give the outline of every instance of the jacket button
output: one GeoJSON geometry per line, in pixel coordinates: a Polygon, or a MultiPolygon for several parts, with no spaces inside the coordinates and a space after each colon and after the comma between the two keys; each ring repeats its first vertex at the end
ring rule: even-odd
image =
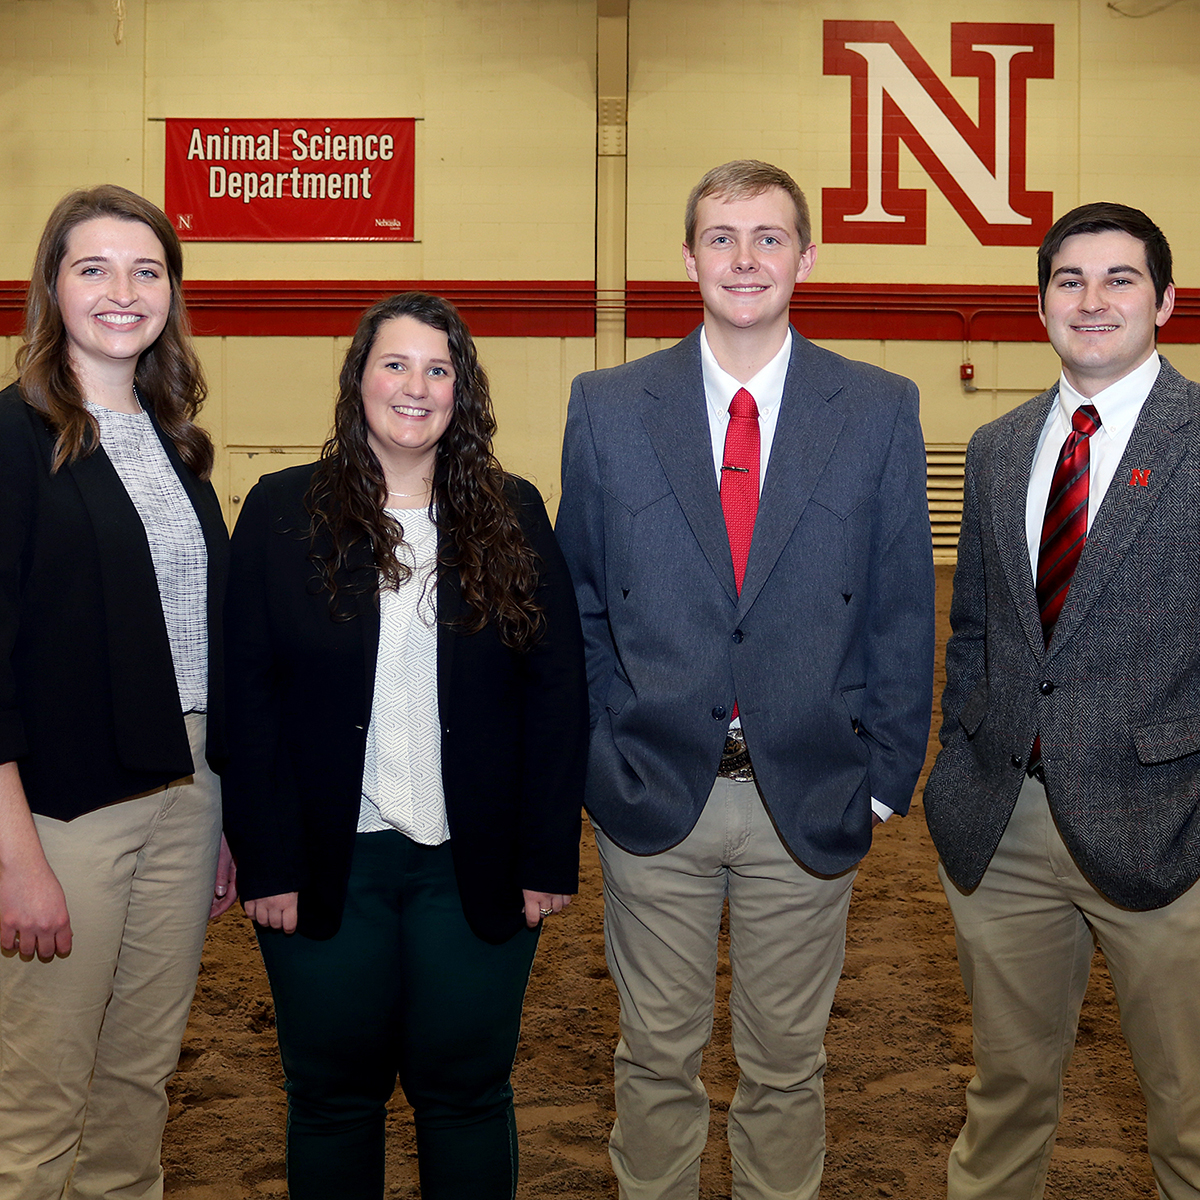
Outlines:
{"type": "Polygon", "coordinates": [[[1015,768],[1022,768],[1024,765],[1024,761],[1020,755],[1014,754],[1010,758],[1011,765],[1015,768]]]}
{"type": "Polygon", "coordinates": [[[1046,680],[1039,685],[1039,691],[1044,695],[1049,695],[1055,691],[1055,685],[1052,681],[1046,680]]]}
{"type": "Polygon", "coordinates": [[[718,720],[724,719],[728,713],[724,705],[717,705],[712,708],[711,713],[713,719],[718,720]]]}
{"type": "Polygon", "coordinates": [[[744,640],[744,632],[740,629],[736,629],[732,634],[732,639],[734,643],[739,644],[744,640]]]}

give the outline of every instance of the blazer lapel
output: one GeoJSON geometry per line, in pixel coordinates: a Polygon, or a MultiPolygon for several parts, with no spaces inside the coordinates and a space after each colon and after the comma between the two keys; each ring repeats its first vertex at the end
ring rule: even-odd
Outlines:
{"type": "Polygon", "coordinates": [[[792,352],[762,492],[738,608],[739,617],[752,606],[788,542],[835,447],[845,421],[844,414],[829,402],[843,387],[841,379],[825,365],[806,340],[793,329],[792,352]]]}
{"type": "Polygon", "coordinates": [[[1037,445],[1051,407],[1057,401],[1058,387],[1056,383],[1052,388],[1013,413],[1008,442],[999,442],[994,449],[991,505],[998,555],[1030,647],[1040,661],[1045,655],[1046,649],[1035,588],[1026,528],[1026,514],[1029,485],[1037,445]]]}
{"type": "Polygon", "coordinates": [[[645,384],[648,397],[643,406],[642,420],[670,486],[699,545],[733,604],[738,598],[729,543],[714,470],[699,347],[699,331],[695,331],[666,358],[667,365],[645,384]]]}
{"type": "Polygon", "coordinates": [[[462,612],[461,584],[458,570],[440,572],[436,585],[437,629],[437,687],[439,711],[444,717],[451,710],[451,682],[454,657],[458,642],[456,627],[462,612]]]}
{"type": "MultiPolygon", "coordinates": [[[[354,593],[354,604],[362,640],[364,699],[363,711],[369,715],[373,706],[375,677],[380,635],[380,610],[381,598],[375,589],[367,588],[354,593]]],[[[368,545],[363,541],[351,548],[342,578],[344,582],[359,576],[362,571],[374,570],[373,556],[368,545]]],[[[322,604],[327,601],[323,592],[321,598],[322,604]]]]}
{"type": "Polygon", "coordinates": [[[1116,472],[1095,517],[1049,647],[1051,653],[1082,625],[1094,603],[1156,506],[1169,478],[1191,446],[1189,439],[1178,436],[1177,431],[1191,420],[1186,383],[1165,360],[1142,409],[1116,472]],[[1128,486],[1133,469],[1150,470],[1147,486],[1128,486]]]}

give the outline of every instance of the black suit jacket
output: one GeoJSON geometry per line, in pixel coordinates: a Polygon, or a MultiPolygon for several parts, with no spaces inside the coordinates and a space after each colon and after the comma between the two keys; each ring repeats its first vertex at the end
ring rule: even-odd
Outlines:
{"type": "MultiPolygon", "coordinates": [[[[0,761],[17,761],[30,806],[35,813],[65,820],[191,774],[193,767],[154,570],[142,521],[110,461],[102,449],[50,473],[55,434],[42,416],[22,401],[16,384],[0,392],[0,761]]],[[[159,432],[164,448],[198,514],[208,552],[209,760],[219,760],[223,726],[221,624],[228,537],[215,492],[185,466],[172,442],[159,432]]]]}
{"type": "MultiPolygon", "coordinates": [[[[227,616],[231,755],[223,781],[227,834],[239,865],[239,891],[247,899],[298,891],[300,932],[328,938],[340,924],[358,816],[379,635],[379,612],[374,594],[358,596],[351,620],[334,621],[309,556],[309,515],[304,504],[314,463],[264,477],[248,495],[235,531],[227,616]]],[[[571,584],[539,496],[531,484],[514,480],[522,527],[542,562],[538,598],[548,618],[546,634],[530,653],[518,653],[504,646],[492,624],[469,636],[453,626],[461,610],[458,578],[450,572],[438,582],[438,690],[443,781],[456,875],[466,916],[479,936],[498,943],[523,925],[521,888],[570,894],[577,889],[579,831],[587,732],[582,640],[571,584]]],[[[355,572],[374,570],[365,550],[355,572]]]]}

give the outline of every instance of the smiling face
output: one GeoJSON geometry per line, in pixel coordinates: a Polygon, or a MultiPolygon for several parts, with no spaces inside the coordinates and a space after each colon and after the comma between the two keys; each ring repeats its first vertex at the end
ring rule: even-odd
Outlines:
{"type": "Polygon", "coordinates": [[[1119,229],[1069,236],[1051,261],[1051,272],[1040,314],[1051,342],[1061,359],[1066,378],[1082,395],[1091,398],[1144,363],[1154,350],[1156,331],[1172,314],[1175,291],[1173,285],[1167,285],[1160,307],[1155,304],[1155,288],[1147,266],[1145,247],[1139,239],[1119,229]]]}
{"type": "Polygon", "coordinates": [[[448,427],[453,415],[455,374],[446,333],[407,315],[386,320],[379,327],[365,364],[361,381],[361,396],[368,429],[368,442],[386,470],[390,463],[408,470],[427,459],[430,475],[437,444],[448,427]]]}
{"type": "Polygon", "coordinates": [[[747,330],[784,335],[793,288],[807,277],[816,261],[816,245],[802,246],[797,230],[795,204],[783,189],[774,186],[757,195],[734,199],[709,196],[699,201],[696,211],[695,246],[682,248],[687,276],[699,284],[704,305],[706,328],[718,327],[719,332],[747,330]]]}
{"type": "Polygon", "coordinates": [[[70,231],[57,277],[56,290],[72,364],[83,381],[92,375],[111,376],[114,367],[131,373],[143,351],[152,345],[165,327],[171,304],[171,288],[163,246],[150,228],[141,222],[105,216],[82,222],[70,231]]]}

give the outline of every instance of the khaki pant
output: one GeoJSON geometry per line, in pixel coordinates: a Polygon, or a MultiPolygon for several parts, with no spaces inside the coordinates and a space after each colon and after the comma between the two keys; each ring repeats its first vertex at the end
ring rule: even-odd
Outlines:
{"type": "Polygon", "coordinates": [[[0,1200],[85,1200],[162,1197],[161,1139],[167,1113],[166,1085],[175,1068],[197,976],[214,879],[220,827],[219,784],[204,763],[204,716],[187,717],[197,774],[144,796],[116,803],[68,822],[37,816],[37,828],[49,862],[64,889],[73,932],[72,953],[48,962],[0,956],[0,1200]]]}
{"type": "Polygon", "coordinates": [[[724,901],[729,899],[732,983],[730,1002],[734,1048],[741,1075],[727,1118],[735,1200],[809,1200],[817,1196],[824,1157],[823,1038],[844,958],[846,920],[854,871],[829,880],[808,873],[789,853],[772,824],[754,784],[717,779],[696,827],[680,844],[662,853],[640,857],[624,851],[596,830],[604,874],[606,946],[610,970],[619,994],[621,1039],[614,1059],[617,1117],[609,1147],[623,1200],[695,1200],[709,1120],[707,1096],[698,1071],[712,1030],[718,935],[724,901]]]}
{"type": "Polygon", "coordinates": [[[1042,1196],[1062,1104],[1062,1080],[1071,1057],[1095,943],[1103,949],[1118,1000],[1122,1026],[1146,1100],[1149,1151],[1160,1197],[1166,1200],[1200,1200],[1200,886],[1161,909],[1135,913],[1110,904],[1081,874],[1059,835],[1042,784],[1027,779],[1000,845],[974,893],[963,894],[940,872],[955,921],[960,967],[972,1005],[976,1076],[967,1089],[967,1121],[951,1152],[948,1170],[949,1200],[1038,1200],[1042,1196]]]}

